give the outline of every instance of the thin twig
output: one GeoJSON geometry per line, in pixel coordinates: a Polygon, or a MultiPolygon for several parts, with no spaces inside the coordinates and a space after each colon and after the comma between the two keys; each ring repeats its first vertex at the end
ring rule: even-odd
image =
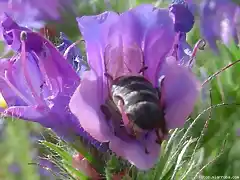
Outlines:
{"type": "Polygon", "coordinates": [[[202,84],[202,86],[203,86],[214,78],[221,73],[231,67],[237,63],[239,63],[240,62],[240,58],[239,60],[237,60],[230,64],[224,67],[218,71],[216,72],[205,80],[202,84]]]}

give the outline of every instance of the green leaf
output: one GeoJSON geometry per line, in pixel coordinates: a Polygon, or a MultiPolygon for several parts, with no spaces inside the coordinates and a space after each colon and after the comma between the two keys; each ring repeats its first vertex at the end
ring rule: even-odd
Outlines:
{"type": "Polygon", "coordinates": [[[194,142],[196,141],[192,139],[191,139],[189,140],[188,140],[186,144],[182,149],[179,155],[178,156],[176,164],[173,172],[171,178],[171,180],[174,180],[178,170],[180,167],[183,160],[185,154],[190,145],[194,142]]]}
{"type": "Polygon", "coordinates": [[[71,162],[72,160],[72,156],[70,154],[60,147],[50,142],[40,140],[39,142],[45,146],[49,148],[60,156],[63,160],[67,162],[71,162]]]}
{"type": "Polygon", "coordinates": [[[50,142],[44,141],[40,141],[40,143],[52,150],[54,153],[58,154],[61,158],[61,163],[62,167],[66,169],[66,170],[71,176],[80,178],[81,180],[85,180],[89,179],[86,175],[85,176],[83,171],[83,173],[79,171],[72,167],[72,159],[73,161],[71,154],[70,154],[62,148],[57,145],[54,144],[50,142]]]}

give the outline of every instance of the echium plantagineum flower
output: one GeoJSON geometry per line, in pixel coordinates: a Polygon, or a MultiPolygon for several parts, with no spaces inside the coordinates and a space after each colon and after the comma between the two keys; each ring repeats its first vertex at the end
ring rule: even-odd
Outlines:
{"type": "Polygon", "coordinates": [[[240,8],[237,4],[230,0],[205,0],[201,3],[200,10],[200,24],[201,32],[203,36],[208,42],[211,48],[216,52],[218,52],[218,47],[217,49],[216,41],[219,40],[223,41],[224,44],[229,45],[229,43],[233,42],[238,43],[238,38],[237,29],[239,25],[240,19],[240,8]]]}
{"type": "Polygon", "coordinates": [[[61,44],[57,46],[58,50],[65,56],[66,56],[66,58],[73,67],[77,73],[78,73],[80,77],[83,71],[84,72],[88,68],[86,63],[83,58],[82,52],[81,52],[80,48],[77,47],[77,43],[74,43],[68,39],[68,38],[65,34],[61,32],[59,38],[61,42],[61,44]],[[72,48],[69,46],[73,46],[72,48]]]}
{"type": "Polygon", "coordinates": [[[14,19],[18,24],[32,28],[40,28],[44,25],[44,21],[47,20],[56,20],[60,18],[61,16],[61,11],[64,10],[69,9],[73,10],[74,4],[73,0],[50,0],[52,1],[44,0],[0,0],[0,16],[4,13],[6,13],[14,19]]]}
{"type": "MultiPolygon", "coordinates": [[[[145,170],[151,168],[158,160],[160,149],[160,145],[155,142],[156,138],[155,132],[150,132],[143,140],[150,153],[146,153],[142,141],[129,136],[126,131],[116,134],[112,128],[119,128],[117,127],[112,127],[111,121],[106,121],[104,115],[99,108],[103,105],[108,98],[109,93],[108,82],[109,78],[106,75],[106,73],[115,78],[125,75],[138,75],[144,64],[147,68],[144,72],[144,77],[150,81],[155,87],[161,90],[161,101],[164,105],[164,110],[167,127],[168,130],[183,126],[186,119],[192,111],[200,90],[200,86],[197,79],[191,71],[189,64],[192,64],[192,53],[185,53],[186,43],[185,36],[180,36],[191,29],[182,26],[178,17],[173,17],[172,11],[168,9],[160,9],[156,8],[151,5],[145,4],[120,14],[108,11],[96,16],[84,16],[77,19],[79,27],[85,41],[87,57],[90,70],[83,73],[80,85],[72,96],[70,103],[70,109],[78,119],[81,125],[92,137],[101,142],[109,142],[109,148],[118,155],[126,159],[140,169],[145,170]],[[179,27],[184,27],[181,29],[176,29],[176,21],[179,27]],[[181,63],[181,59],[188,60],[188,62],[181,63]],[[181,53],[179,54],[179,45],[181,45],[181,53]],[[78,110],[83,108],[84,111],[78,110]],[[161,83],[158,82],[162,79],[161,83]]],[[[189,24],[184,21],[183,24],[189,24]]]]}
{"type": "Polygon", "coordinates": [[[78,75],[63,56],[51,42],[43,37],[42,35],[25,28],[19,26],[8,16],[5,17],[1,24],[1,27],[5,41],[16,53],[11,59],[0,59],[0,91],[6,102],[8,107],[1,114],[5,116],[11,116],[40,123],[43,127],[51,128],[59,137],[73,142],[75,138],[82,137],[88,140],[98,147],[100,144],[90,137],[81,127],[78,120],[70,111],[68,105],[71,97],[76,88],[80,84],[80,79],[78,75]]]}
{"type": "MultiPolygon", "coordinates": [[[[172,4],[169,7],[169,11],[172,18],[174,22],[174,31],[179,34],[176,36],[174,45],[173,49],[173,53],[175,53],[175,57],[178,59],[181,64],[184,64],[190,62],[190,64],[188,65],[192,66],[193,65],[193,58],[191,61],[189,60],[195,56],[192,48],[186,41],[186,33],[187,33],[192,29],[195,22],[194,15],[193,15],[195,8],[193,10],[194,3],[189,1],[187,2],[184,0],[172,0],[172,4]]],[[[199,43],[196,45],[199,46],[199,43]]]]}
{"type": "Polygon", "coordinates": [[[184,0],[173,0],[171,5],[169,7],[169,11],[171,12],[171,16],[173,16],[174,23],[174,27],[176,32],[186,33],[190,31],[192,28],[194,24],[194,17],[193,13],[189,7],[189,4],[184,0]]]}

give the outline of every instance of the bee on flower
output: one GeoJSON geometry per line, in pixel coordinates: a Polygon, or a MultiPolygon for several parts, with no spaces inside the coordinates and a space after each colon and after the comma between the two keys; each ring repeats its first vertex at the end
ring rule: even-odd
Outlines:
{"type": "Polygon", "coordinates": [[[183,4],[176,4],[167,9],[160,9],[156,8],[151,5],[142,5],[120,14],[108,11],[96,16],[84,16],[77,19],[80,30],[86,43],[87,60],[91,70],[84,72],[79,86],[73,95],[70,101],[70,110],[78,119],[81,125],[92,137],[101,142],[109,142],[109,148],[118,155],[126,159],[140,169],[150,169],[156,162],[159,156],[161,141],[167,138],[168,130],[179,127],[182,127],[186,119],[192,111],[200,90],[199,82],[192,72],[190,68],[194,53],[187,54],[185,50],[192,50],[186,42],[185,33],[189,31],[193,25],[194,21],[191,17],[189,22],[184,20],[184,14],[189,17],[189,10],[187,6],[183,4]]]}
{"type": "Polygon", "coordinates": [[[80,78],[76,62],[82,66],[81,61],[74,60],[81,55],[76,51],[71,50],[70,56],[65,56],[65,46],[69,41],[63,36],[63,44],[56,47],[41,34],[20,26],[7,15],[1,23],[2,34],[5,41],[16,53],[11,59],[0,60],[0,90],[7,104],[7,108],[1,113],[6,116],[12,116],[39,123],[45,127],[50,128],[61,137],[70,141],[82,137],[100,149],[109,149],[117,155],[127,160],[138,168],[144,170],[151,168],[157,162],[162,142],[167,139],[169,130],[183,126],[186,119],[192,111],[200,90],[199,82],[191,70],[199,43],[192,49],[186,41],[186,33],[190,31],[194,23],[194,17],[186,4],[173,4],[168,8],[157,8],[149,4],[141,5],[122,13],[107,11],[101,14],[92,16],[84,16],[76,19],[85,42],[87,61],[89,68],[85,68],[80,78]]]}

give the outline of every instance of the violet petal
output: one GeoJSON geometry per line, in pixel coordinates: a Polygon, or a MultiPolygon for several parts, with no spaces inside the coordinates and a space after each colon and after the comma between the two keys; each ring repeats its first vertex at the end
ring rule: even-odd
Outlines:
{"type": "Polygon", "coordinates": [[[125,157],[123,158],[129,159],[127,160],[138,168],[142,170],[146,170],[153,167],[154,165],[158,160],[160,153],[160,145],[155,142],[156,138],[156,137],[155,133],[150,133],[148,137],[148,139],[146,139],[146,147],[148,148],[149,154],[146,154],[143,145],[138,142],[135,140],[127,142],[120,139],[116,137],[110,141],[109,147],[120,156],[125,157]]]}
{"type": "Polygon", "coordinates": [[[70,101],[69,107],[70,107],[72,113],[78,118],[81,125],[91,136],[97,140],[102,142],[106,142],[110,140],[110,137],[114,135],[110,133],[110,129],[101,111],[100,110],[100,106],[102,102],[102,96],[99,92],[98,90],[99,88],[98,84],[101,82],[98,78],[94,71],[87,71],[83,73],[83,77],[80,85],[75,92],[72,97],[70,101]],[[85,110],[83,111],[79,110],[79,108],[85,110]]]}
{"type": "Polygon", "coordinates": [[[96,16],[84,16],[80,18],[77,18],[78,24],[79,27],[86,43],[86,49],[89,67],[94,70],[99,76],[102,76],[104,72],[103,66],[104,64],[103,59],[104,53],[104,49],[107,45],[109,39],[108,35],[110,30],[110,28],[118,19],[118,14],[113,12],[106,12],[96,16]]]}
{"type": "Polygon", "coordinates": [[[201,32],[204,37],[208,42],[211,48],[216,52],[218,52],[218,47],[217,49],[216,41],[220,39],[226,44],[229,44],[233,39],[236,43],[238,40],[236,30],[236,20],[235,18],[238,8],[234,3],[228,0],[206,0],[202,2],[200,10],[200,26],[201,32]]]}
{"type": "Polygon", "coordinates": [[[179,65],[174,57],[168,57],[163,65],[161,70],[161,74],[165,76],[162,87],[161,88],[162,92],[161,92],[165,108],[165,118],[167,123],[168,129],[172,129],[181,127],[184,125],[185,121],[192,111],[198,97],[200,89],[200,84],[188,67],[183,66],[179,65]]]}
{"type": "Polygon", "coordinates": [[[173,21],[172,20],[167,9],[157,9],[151,5],[142,5],[132,9],[132,10],[136,16],[141,22],[144,34],[144,43],[143,47],[144,52],[145,64],[148,68],[145,73],[145,75],[153,84],[153,85],[157,86],[158,80],[158,76],[155,75],[159,73],[158,72],[162,62],[173,46],[175,34],[173,21]]]}

